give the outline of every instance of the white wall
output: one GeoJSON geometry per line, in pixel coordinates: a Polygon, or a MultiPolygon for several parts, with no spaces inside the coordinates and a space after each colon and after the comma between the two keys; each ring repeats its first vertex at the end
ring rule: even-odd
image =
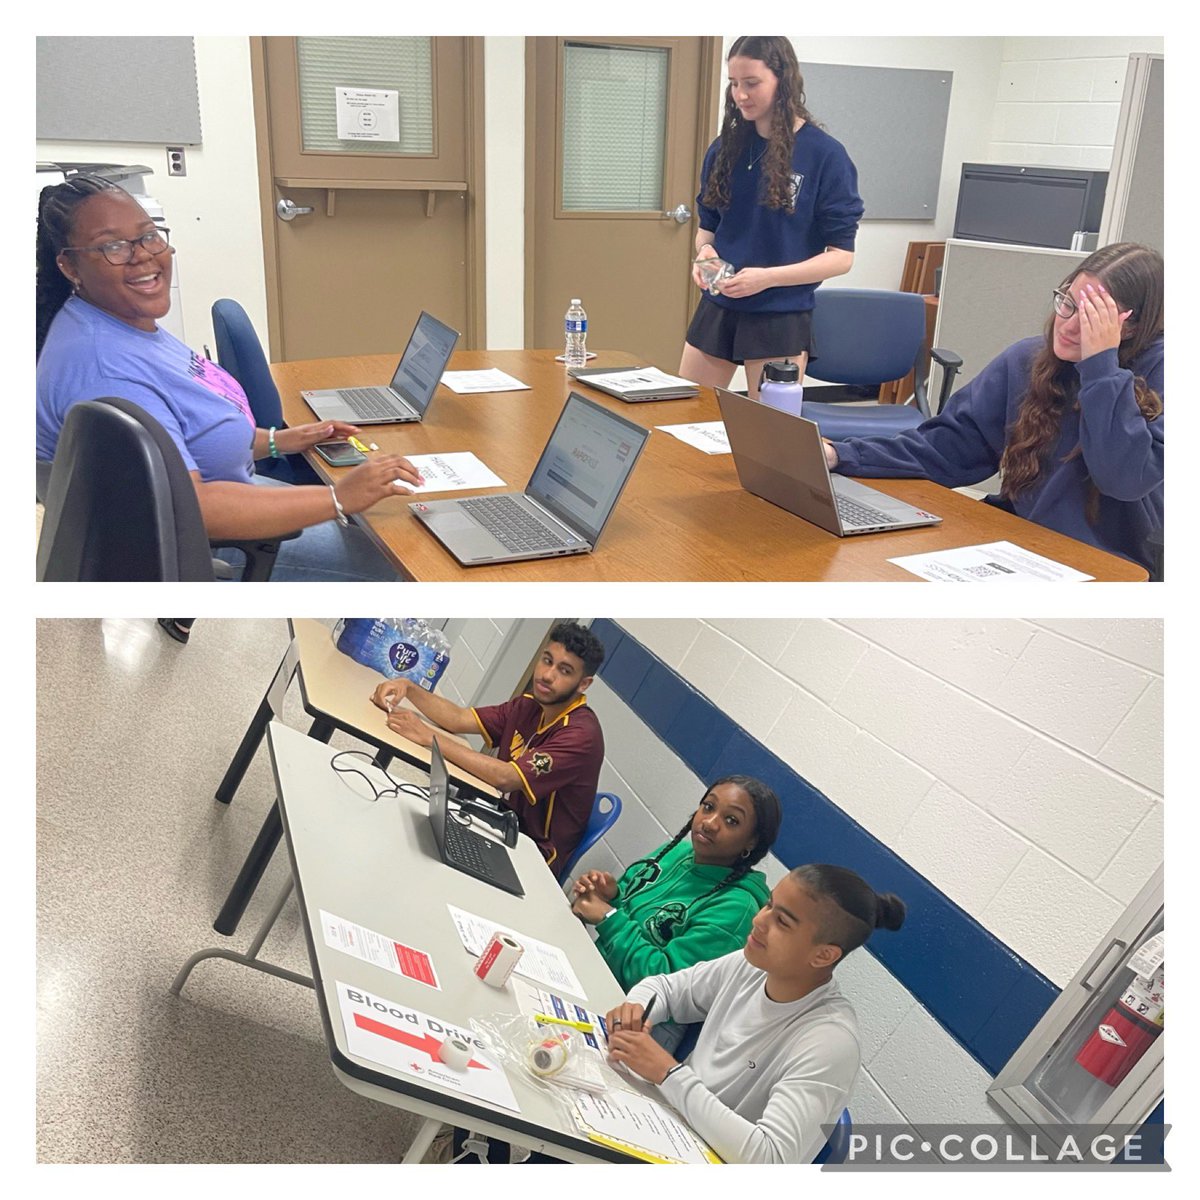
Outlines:
{"type": "MultiPolygon", "coordinates": [[[[624,619],[624,628],[1004,942],[1059,986],[1064,985],[1161,862],[1163,853],[1163,655],[1161,622],[1146,620],[938,620],[624,619]]],[[[997,1120],[983,1097],[991,1077],[887,970],[862,952],[839,968],[840,984],[854,1000],[864,1034],[864,1069],[849,1104],[857,1122],[997,1120]]],[[[600,786],[622,795],[623,817],[585,862],[617,872],[680,828],[705,785],[599,680],[588,694],[604,728],[607,751],[600,786]]],[[[771,858],[765,868],[772,884],[783,871],[771,858]]]]}
{"type": "Polygon", "coordinates": [[[1116,38],[1009,38],[1003,40],[1003,59],[986,161],[1027,163],[1109,170],[1129,56],[1134,52],[1162,53],[1164,39],[1151,37],[1116,38]]]}
{"type": "MultiPolygon", "coordinates": [[[[1018,146],[1037,147],[1032,122],[1044,129],[1048,107],[1057,109],[1053,134],[1063,151],[1093,156],[1110,153],[1120,86],[1114,84],[1114,65],[1134,50],[1162,50],[1162,38],[1047,39],[960,37],[812,37],[794,36],[801,61],[953,70],[954,82],[936,221],[866,222],[860,233],[855,268],[838,282],[846,286],[893,288],[898,284],[909,240],[943,239],[951,231],[960,162],[1008,158],[1018,146]],[[1073,100],[1085,76],[1091,81],[1088,102],[1073,100]],[[1020,109],[1032,123],[1027,130],[1016,118],[1020,109]]],[[[166,176],[163,146],[138,144],[38,142],[39,159],[146,163],[155,169],[146,186],[163,204],[178,247],[186,340],[195,347],[212,343],[209,307],[220,295],[237,297],[265,336],[266,302],[248,43],[245,37],[196,37],[197,73],[204,145],[187,148],[188,175],[181,179],[166,176]]],[[[487,285],[488,347],[520,346],[523,336],[524,252],[524,38],[485,37],[487,285]]],[[[816,116],[822,115],[819,96],[809,97],[816,116]]]]}

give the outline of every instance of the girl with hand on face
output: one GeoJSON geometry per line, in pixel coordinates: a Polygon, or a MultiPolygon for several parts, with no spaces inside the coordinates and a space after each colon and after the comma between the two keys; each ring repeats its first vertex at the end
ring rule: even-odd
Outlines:
{"type": "Polygon", "coordinates": [[[1132,242],[1104,246],[1081,262],[1053,293],[1053,310],[1042,337],[1027,338],[1010,347],[953,396],[941,413],[914,429],[893,437],[853,438],[825,444],[829,467],[846,475],[873,477],[925,477],[950,488],[976,483],[1000,471],[1001,492],[987,501],[1049,528],[1150,567],[1154,550],[1146,543],[1163,529],[1165,434],[1163,412],[1164,354],[1164,263],[1158,251],[1132,242]]]}
{"type": "MultiPolygon", "coordinates": [[[[727,60],[729,80],[720,135],[708,149],[702,166],[696,259],[721,258],[738,270],[720,283],[717,295],[703,294],[688,331],[679,374],[707,386],[728,386],[737,366],[744,363],[749,394],[756,399],[764,362],[788,357],[799,365],[801,378],[808,358],[817,356],[811,340],[811,318],[817,284],[851,270],[857,227],[865,209],[857,190],[857,173],[844,147],[815,124],[804,103],[803,82],[792,43],[786,37],[740,37],[732,44],[727,60]]],[[[706,288],[699,266],[692,267],[696,286],[706,288]]]]}
{"type": "Polygon", "coordinates": [[[781,808],[776,794],[758,779],[735,774],[716,781],[705,793],[695,813],[674,838],[628,868],[619,879],[603,871],[587,871],[572,885],[573,912],[597,930],[597,946],[622,987],[627,989],[648,975],[675,971],[741,947],[754,916],[770,894],[763,874],[753,868],[770,850],[781,824],[781,808]]]}
{"type": "MultiPolygon", "coordinates": [[[[254,473],[253,460],[298,452],[326,440],[343,440],[360,431],[354,426],[334,421],[270,430],[256,428],[246,395],[234,378],[156,325],[169,310],[174,247],[133,197],[107,181],[79,175],[41,192],[37,233],[37,458],[52,461],[67,410],[79,401],[116,396],[135,403],[160,423],[175,443],[194,482],[206,530],[211,540],[270,539],[302,528],[301,537],[281,542],[271,580],[395,580],[395,572],[348,516],[363,511],[386,497],[405,495],[421,478],[405,457],[382,453],[341,476],[334,486],[292,486],[254,473]]],[[[220,550],[218,556],[236,558],[238,551],[220,550]]]]}

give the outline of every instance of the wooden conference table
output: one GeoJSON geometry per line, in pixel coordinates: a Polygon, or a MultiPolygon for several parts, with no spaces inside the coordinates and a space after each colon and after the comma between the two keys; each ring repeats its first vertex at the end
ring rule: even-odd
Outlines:
{"type": "MultiPolygon", "coordinates": [[[[1107,582],[1145,580],[1142,567],[924,480],[869,480],[870,485],[943,517],[939,526],[841,539],[741,489],[731,455],[708,455],[661,431],[650,438],[595,553],[464,569],[412,515],[406,499],[385,500],[358,520],[403,576],[420,581],[918,581],[916,576],[887,561],[891,558],[1005,540],[1107,582]]],[[[497,368],[529,385],[528,391],[459,395],[440,385],[422,423],[366,426],[366,440],[403,455],[473,451],[507,486],[484,491],[523,490],[571,389],[647,427],[720,420],[715,394],[707,387],[694,399],[628,404],[569,380],[551,350],[458,351],[451,360],[451,370],[497,368]]],[[[315,417],[299,394],[303,390],[388,383],[399,354],[287,362],[271,366],[288,424],[310,423],[315,417]]],[[[645,365],[628,353],[600,351],[591,366],[645,365]]],[[[332,483],[346,468],[332,468],[310,453],[314,469],[332,483]]]]}
{"type": "MultiPolygon", "coordinates": [[[[293,678],[298,680],[305,712],[314,719],[307,736],[326,744],[337,729],[375,746],[375,762],[384,768],[393,757],[428,771],[430,764],[430,750],[388,729],[387,715],[369,699],[383,676],[337,650],[328,627],[313,619],[288,619],[291,640],[280,665],[273,676],[217,790],[215,799],[229,805],[273,718],[282,717],[284,697],[293,678]]],[[[272,805],[213,926],[220,934],[233,934],[274,852],[283,830],[277,805],[272,805]]],[[[485,781],[448,762],[450,780],[461,792],[493,801],[501,794],[485,781]]]]}
{"type": "MultiPolygon", "coordinates": [[[[570,1162],[630,1161],[629,1155],[584,1138],[547,1087],[517,1069],[504,1069],[519,1111],[438,1082],[445,1073],[431,1058],[427,1019],[470,1034],[470,1018],[520,1012],[513,980],[497,991],[473,975],[474,957],[464,950],[448,904],[562,949],[586,994],[572,998],[603,1014],[620,1002],[624,995],[533,843],[522,834],[511,854],[526,896],[513,896],[444,865],[437,852],[425,801],[409,795],[385,796],[373,802],[365,780],[336,774],[330,767],[331,747],[273,721],[267,731],[289,856],[313,973],[310,979],[256,958],[292,887],[285,887],[246,956],[216,948],[197,952],[185,963],[170,990],[179,994],[192,969],[205,958],[223,958],[315,988],[331,1066],[340,1082],[357,1093],[426,1118],[404,1160],[419,1161],[443,1122],[530,1147],[570,1162]],[[327,944],[323,931],[328,922],[323,914],[381,935],[419,969],[408,975],[327,944]],[[352,1003],[344,1021],[339,984],[366,998],[360,1023],[352,1003]],[[383,1060],[398,1041],[411,1046],[392,1067],[383,1060]],[[358,1049],[352,1049],[347,1024],[354,1026],[358,1049]],[[365,1054],[379,1046],[382,1058],[365,1054]]],[[[385,777],[368,765],[364,771],[385,787],[385,777]]]]}

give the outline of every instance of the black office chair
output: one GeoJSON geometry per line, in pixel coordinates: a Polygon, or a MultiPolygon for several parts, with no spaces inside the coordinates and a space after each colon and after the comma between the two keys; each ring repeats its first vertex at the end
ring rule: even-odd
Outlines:
{"type": "Polygon", "coordinates": [[[269,579],[279,540],[208,541],[195,488],[176,445],[160,424],[134,403],[113,397],[76,403],[70,408],[61,431],[53,463],[38,465],[38,487],[45,509],[37,554],[37,581],[207,581],[216,578],[212,547],[234,546],[248,556],[243,580],[269,579]]]}
{"type": "Polygon", "coordinates": [[[925,298],[913,293],[878,290],[822,287],[816,291],[812,330],[817,356],[805,370],[810,378],[853,386],[874,385],[902,378],[914,370],[914,396],[903,404],[827,402],[803,400],[802,416],[817,423],[823,436],[834,440],[858,436],[891,436],[919,425],[945,404],[962,361],[956,353],[932,348],[931,356],[943,369],[936,410],[930,410],[922,360],[925,335],[925,298]]]}
{"type": "MultiPolygon", "coordinates": [[[[211,311],[219,365],[236,379],[245,392],[257,425],[261,428],[285,428],[280,397],[256,331],[242,306],[234,299],[222,298],[213,303],[211,311]]],[[[291,454],[275,459],[263,459],[256,462],[255,471],[292,484],[318,484],[323,482],[301,454],[291,454]]]]}

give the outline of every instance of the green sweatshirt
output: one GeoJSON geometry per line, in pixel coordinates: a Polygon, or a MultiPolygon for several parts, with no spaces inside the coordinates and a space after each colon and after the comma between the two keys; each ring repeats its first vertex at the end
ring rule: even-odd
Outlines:
{"type": "Polygon", "coordinates": [[[695,864],[690,838],[685,838],[661,858],[659,877],[627,898],[625,892],[637,876],[628,871],[620,878],[613,912],[596,927],[599,949],[622,987],[627,990],[647,976],[674,972],[743,948],[753,917],[770,896],[764,874],[754,869],[728,887],[707,895],[733,868],[695,864]]]}

